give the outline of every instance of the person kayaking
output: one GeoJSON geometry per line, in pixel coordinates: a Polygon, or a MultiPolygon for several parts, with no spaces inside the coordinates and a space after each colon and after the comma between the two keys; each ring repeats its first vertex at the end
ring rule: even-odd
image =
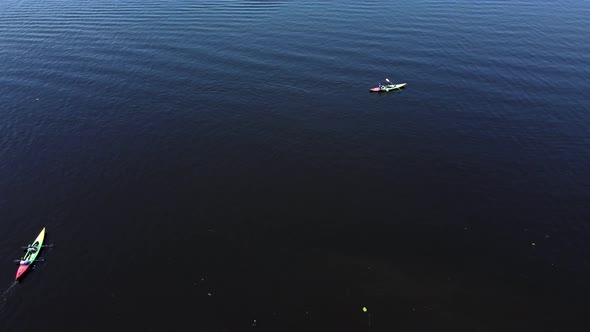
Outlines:
{"type": "Polygon", "coordinates": [[[32,262],[28,259],[27,260],[21,259],[20,261],[20,265],[28,265],[32,262]]]}
{"type": "Polygon", "coordinates": [[[35,246],[28,246],[27,251],[29,253],[33,253],[37,251],[37,247],[35,246]]]}

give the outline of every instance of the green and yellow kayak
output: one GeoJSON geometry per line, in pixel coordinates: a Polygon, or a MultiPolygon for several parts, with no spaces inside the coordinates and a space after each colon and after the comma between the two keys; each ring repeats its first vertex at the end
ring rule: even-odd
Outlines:
{"type": "Polygon", "coordinates": [[[403,88],[408,84],[406,83],[402,83],[400,84],[396,84],[382,85],[379,87],[370,88],[369,91],[372,92],[386,92],[394,90],[398,90],[403,88]]]}
{"type": "Polygon", "coordinates": [[[20,260],[19,267],[17,271],[15,280],[18,280],[28,269],[37,257],[42,247],[45,234],[45,229],[44,227],[33,243],[28,246],[27,251],[23,258],[20,260]]]}

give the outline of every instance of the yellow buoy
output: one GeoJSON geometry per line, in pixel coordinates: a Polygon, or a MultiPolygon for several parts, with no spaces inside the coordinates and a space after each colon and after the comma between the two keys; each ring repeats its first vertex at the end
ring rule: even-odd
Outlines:
{"type": "Polygon", "coordinates": [[[363,307],[362,310],[363,312],[367,312],[367,308],[365,307],[363,307]]]}

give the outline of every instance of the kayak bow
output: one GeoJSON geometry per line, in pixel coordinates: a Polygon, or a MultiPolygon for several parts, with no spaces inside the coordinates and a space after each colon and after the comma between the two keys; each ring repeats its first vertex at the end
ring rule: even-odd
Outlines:
{"type": "Polygon", "coordinates": [[[38,256],[40,250],[41,250],[45,234],[45,229],[44,227],[33,243],[29,246],[37,249],[34,251],[27,251],[27,252],[22,259],[16,274],[15,280],[18,280],[28,269],[38,256]],[[26,262],[24,264],[21,262],[26,262]]]}

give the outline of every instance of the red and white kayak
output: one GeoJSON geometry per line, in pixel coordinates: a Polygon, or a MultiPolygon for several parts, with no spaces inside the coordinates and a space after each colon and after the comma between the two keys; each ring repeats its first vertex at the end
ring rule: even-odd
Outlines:
{"type": "Polygon", "coordinates": [[[33,243],[28,246],[28,248],[32,248],[35,250],[27,250],[27,252],[24,256],[20,261],[18,270],[17,271],[15,280],[18,280],[30,267],[37,257],[42,247],[45,234],[45,229],[44,227],[33,243]]]}

